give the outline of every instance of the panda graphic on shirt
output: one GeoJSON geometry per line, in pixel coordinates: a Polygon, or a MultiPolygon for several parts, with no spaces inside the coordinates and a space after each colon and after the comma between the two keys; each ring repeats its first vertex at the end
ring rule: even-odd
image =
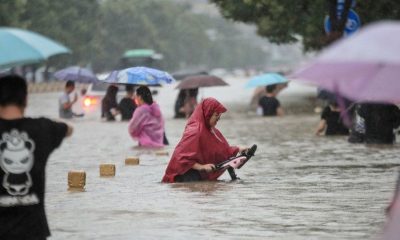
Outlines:
{"type": "Polygon", "coordinates": [[[32,179],[30,173],[34,163],[34,159],[33,152],[35,148],[35,144],[28,136],[26,132],[20,132],[14,129],[7,133],[3,133],[0,142],[0,165],[5,174],[4,175],[1,184],[11,196],[23,196],[27,194],[32,185],[32,179]]]}

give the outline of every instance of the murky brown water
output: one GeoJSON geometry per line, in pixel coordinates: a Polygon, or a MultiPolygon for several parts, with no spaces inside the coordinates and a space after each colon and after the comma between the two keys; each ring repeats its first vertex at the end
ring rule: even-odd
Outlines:
{"type": "MultiPolygon", "coordinates": [[[[210,182],[186,184],[160,184],[169,157],[156,156],[152,152],[133,148],[135,144],[127,134],[127,123],[107,123],[94,119],[80,119],[70,122],[75,128],[74,136],[66,141],[51,157],[47,169],[47,184],[46,207],[53,239],[253,239],[375,239],[381,230],[385,220],[384,209],[391,197],[399,164],[400,145],[392,147],[368,147],[364,145],[349,145],[343,137],[326,138],[312,135],[319,118],[317,115],[293,115],[280,118],[259,118],[246,111],[232,111],[221,118],[218,126],[231,144],[249,145],[256,143],[259,147],[255,157],[237,172],[241,180],[231,183],[227,174],[218,182],[210,182]],[[67,192],[67,172],[73,169],[81,169],[87,172],[86,192],[67,192]],[[117,168],[117,175],[112,178],[99,178],[99,163],[115,163],[117,168]],[[140,166],[124,166],[125,156],[141,155],[140,166]]],[[[37,94],[30,97],[31,106],[27,114],[55,117],[57,113],[57,94],[37,94]]],[[[164,110],[166,116],[167,134],[172,146],[166,148],[171,154],[181,135],[186,121],[172,119],[172,110],[164,110]]],[[[170,105],[176,97],[161,93],[159,97],[168,100],[160,105],[170,105]]],[[[233,101],[225,103],[230,109],[240,109],[241,105],[233,101]]]]}

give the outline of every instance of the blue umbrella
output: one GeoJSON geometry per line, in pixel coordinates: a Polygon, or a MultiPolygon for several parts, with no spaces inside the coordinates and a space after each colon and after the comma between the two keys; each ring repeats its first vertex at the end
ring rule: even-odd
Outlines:
{"type": "Polygon", "coordinates": [[[95,82],[99,80],[96,76],[91,70],[77,66],[73,66],[71,67],[65,68],[58,71],[54,73],[55,78],[66,81],[70,80],[82,83],[91,83],[95,82]]]}
{"type": "Polygon", "coordinates": [[[26,30],[14,28],[0,27],[0,68],[8,68],[16,66],[40,62],[45,60],[51,56],[64,53],[70,53],[71,51],[66,47],[61,44],[50,39],[42,35],[26,30]]]}
{"type": "Polygon", "coordinates": [[[141,85],[145,85],[152,86],[164,84],[169,84],[175,81],[175,80],[169,73],[152,68],[144,67],[133,67],[125,69],[111,72],[111,73],[107,78],[101,81],[113,84],[124,84],[141,85]]]}
{"type": "Polygon", "coordinates": [[[246,85],[247,88],[253,87],[266,86],[275,84],[286,83],[288,82],[288,79],[281,75],[277,73],[266,73],[268,74],[259,75],[252,78],[246,85]]]}

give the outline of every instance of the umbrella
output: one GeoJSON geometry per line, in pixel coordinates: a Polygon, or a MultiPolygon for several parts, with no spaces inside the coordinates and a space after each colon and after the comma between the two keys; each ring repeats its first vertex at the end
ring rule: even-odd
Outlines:
{"type": "Polygon", "coordinates": [[[177,81],[182,80],[190,76],[201,75],[209,75],[207,71],[203,70],[195,71],[186,70],[182,71],[174,72],[172,75],[177,81]]]}
{"type": "Polygon", "coordinates": [[[74,66],[66,68],[60,70],[56,72],[55,73],[54,75],[57,79],[66,81],[70,80],[82,83],[92,83],[98,81],[98,79],[94,73],[91,70],[77,66],[74,66]]]}
{"type": "Polygon", "coordinates": [[[0,68],[8,68],[20,65],[35,63],[45,60],[51,56],[64,53],[70,53],[71,51],[66,47],[59,43],[39,34],[27,30],[12,28],[0,27],[0,68]]]}
{"type": "Polygon", "coordinates": [[[298,80],[318,85],[323,88],[334,92],[353,100],[377,102],[400,102],[400,83],[399,79],[400,73],[400,21],[384,21],[369,25],[347,38],[342,39],[327,48],[308,66],[293,73],[290,77],[297,78],[298,80]]]}
{"type": "Polygon", "coordinates": [[[259,75],[252,78],[246,85],[247,88],[254,87],[266,86],[276,84],[286,83],[289,81],[285,77],[277,73],[266,73],[268,74],[259,75]]]}
{"type": "Polygon", "coordinates": [[[119,70],[111,72],[107,78],[101,81],[113,84],[123,84],[142,85],[155,86],[160,85],[164,83],[169,84],[175,81],[175,80],[169,73],[152,68],[144,67],[133,67],[128,69],[119,70]]]}
{"type": "Polygon", "coordinates": [[[228,84],[220,78],[215,76],[209,75],[194,75],[196,76],[191,76],[187,77],[180,82],[176,87],[178,89],[190,89],[203,87],[222,86],[226,86],[230,84],[228,84]]]}

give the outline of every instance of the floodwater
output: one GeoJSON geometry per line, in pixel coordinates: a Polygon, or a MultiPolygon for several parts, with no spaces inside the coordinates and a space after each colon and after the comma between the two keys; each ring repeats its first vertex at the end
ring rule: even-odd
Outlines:
{"type": "MultiPolygon", "coordinates": [[[[70,122],[75,128],[74,135],[63,143],[61,147],[52,154],[47,166],[46,199],[46,209],[52,235],[51,239],[247,239],[377,239],[385,221],[384,209],[391,199],[398,171],[400,149],[398,144],[392,147],[383,147],[348,144],[343,137],[317,137],[313,134],[320,117],[314,113],[291,114],[282,118],[259,118],[246,108],[252,90],[242,90],[242,83],[234,84],[232,79],[231,87],[207,89],[200,93],[205,97],[216,96],[231,110],[223,115],[217,126],[232,145],[258,145],[257,155],[236,173],[242,179],[231,183],[228,173],[222,176],[221,181],[184,184],[164,184],[160,183],[169,158],[165,156],[156,156],[153,151],[134,148],[137,143],[131,140],[127,132],[127,123],[121,122],[110,123],[102,122],[97,118],[76,119],[70,122]],[[71,170],[83,170],[87,173],[85,192],[68,192],[67,187],[67,173],[71,170]],[[115,163],[117,176],[110,178],[99,178],[99,167],[100,163],[115,163]],[[140,156],[140,166],[124,166],[126,156],[140,156]]],[[[172,108],[177,92],[171,87],[159,89],[158,101],[166,118],[167,135],[171,144],[164,149],[171,154],[183,131],[185,121],[172,119],[172,108]]],[[[53,118],[57,116],[57,93],[33,94],[29,97],[30,104],[27,113],[34,116],[44,115],[53,118]]],[[[282,94],[282,102],[289,104],[291,97],[307,96],[311,91],[307,90],[296,91],[289,88],[286,94],[282,94]]],[[[305,101],[295,99],[291,104],[305,104],[305,101]]]]}

